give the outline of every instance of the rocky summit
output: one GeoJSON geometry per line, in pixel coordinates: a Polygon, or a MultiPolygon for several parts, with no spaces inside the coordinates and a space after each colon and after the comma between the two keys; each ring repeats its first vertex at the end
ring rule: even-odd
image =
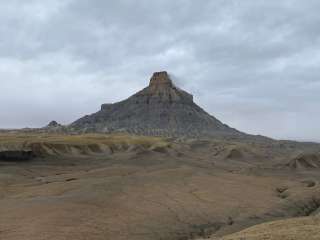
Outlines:
{"type": "Polygon", "coordinates": [[[231,135],[241,135],[242,133],[224,124],[214,117],[210,115],[193,102],[193,96],[175,85],[166,71],[162,72],[155,72],[151,78],[149,86],[123,101],[112,104],[103,104],[100,111],[91,115],[88,115],[76,121],[70,125],[70,130],[78,132],[99,132],[103,133],[122,132],[145,135],[158,136],[201,136],[208,135],[212,136],[231,135]]]}

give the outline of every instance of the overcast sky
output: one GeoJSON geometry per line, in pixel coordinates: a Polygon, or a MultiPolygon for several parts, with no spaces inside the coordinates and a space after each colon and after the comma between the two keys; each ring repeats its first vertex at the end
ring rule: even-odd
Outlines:
{"type": "Polygon", "coordinates": [[[83,115],[97,111],[102,103],[112,103],[128,97],[147,85],[151,74],[155,71],[166,70],[173,75],[177,85],[194,94],[196,102],[210,113],[225,123],[242,131],[255,134],[261,134],[275,138],[320,141],[320,0],[314,0],[203,0],[199,1],[187,0],[136,0],[9,0],[0,0],[0,128],[37,127],[45,125],[52,119],[65,124],[70,123],[83,115]]]}

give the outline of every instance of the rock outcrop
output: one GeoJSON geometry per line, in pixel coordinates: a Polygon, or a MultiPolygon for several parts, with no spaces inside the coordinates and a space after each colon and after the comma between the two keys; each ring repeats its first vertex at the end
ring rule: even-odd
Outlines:
{"type": "Polygon", "coordinates": [[[167,72],[155,72],[151,78],[149,86],[125,100],[114,104],[103,104],[100,111],[91,115],[88,115],[76,121],[69,126],[71,131],[82,132],[101,132],[105,133],[116,132],[122,132],[145,135],[162,136],[184,136],[223,135],[241,135],[242,133],[224,124],[204,111],[204,110],[194,103],[192,95],[182,90],[175,86],[167,72]]]}
{"type": "Polygon", "coordinates": [[[288,164],[286,165],[292,169],[305,170],[320,169],[320,154],[318,153],[303,153],[291,160],[288,164]]]}

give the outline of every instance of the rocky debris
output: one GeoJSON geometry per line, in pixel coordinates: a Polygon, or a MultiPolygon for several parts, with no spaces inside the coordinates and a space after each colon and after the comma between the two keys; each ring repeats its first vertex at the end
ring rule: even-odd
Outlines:
{"type": "Polygon", "coordinates": [[[283,187],[278,187],[276,190],[277,196],[282,199],[285,199],[289,197],[288,189],[290,189],[286,186],[281,186],[283,187]]]}
{"type": "Polygon", "coordinates": [[[103,104],[100,111],[91,115],[88,115],[76,121],[69,126],[70,131],[77,132],[99,132],[103,133],[122,132],[141,135],[162,136],[213,136],[234,136],[245,135],[240,132],[226,125],[207,113],[193,101],[193,96],[175,86],[168,73],[164,71],[154,73],[150,81],[149,86],[140,91],[122,102],[111,104],[103,104]]]}
{"type": "Polygon", "coordinates": [[[317,182],[313,180],[305,180],[301,182],[305,187],[311,188],[316,186],[317,184],[317,182]]]}
{"type": "Polygon", "coordinates": [[[286,166],[292,169],[304,170],[319,169],[320,167],[320,154],[318,153],[304,153],[299,155],[286,164],[286,166]]]}

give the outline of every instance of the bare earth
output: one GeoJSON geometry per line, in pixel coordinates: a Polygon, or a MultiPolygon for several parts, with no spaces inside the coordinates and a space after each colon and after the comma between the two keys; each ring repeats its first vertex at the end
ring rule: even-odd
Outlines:
{"type": "Polygon", "coordinates": [[[76,136],[1,134],[0,139],[0,151],[31,151],[35,156],[30,160],[0,159],[0,239],[11,240],[104,240],[108,239],[117,240],[127,239],[134,240],[182,240],[207,238],[228,240],[253,239],[319,239],[320,225],[318,215],[320,204],[320,147],[316,144],[305,144],[264,140],[252,142],[248,140],[203,140],[169,139],[107,135],[90,135],[76,136]]]}
{"type": "Polygon", "coordinates": [[[320,221],[319,217],[306,217],[304,218],[299,218],[279,221],[268,223],[262,224],[248,229],[232,235],[221,238],[212,238],[212,240],[216,239],[225,240],[260,240],[264,239],[273,240],[299,240],[303,239],[314,240],[320,240],[320,221]]]}

